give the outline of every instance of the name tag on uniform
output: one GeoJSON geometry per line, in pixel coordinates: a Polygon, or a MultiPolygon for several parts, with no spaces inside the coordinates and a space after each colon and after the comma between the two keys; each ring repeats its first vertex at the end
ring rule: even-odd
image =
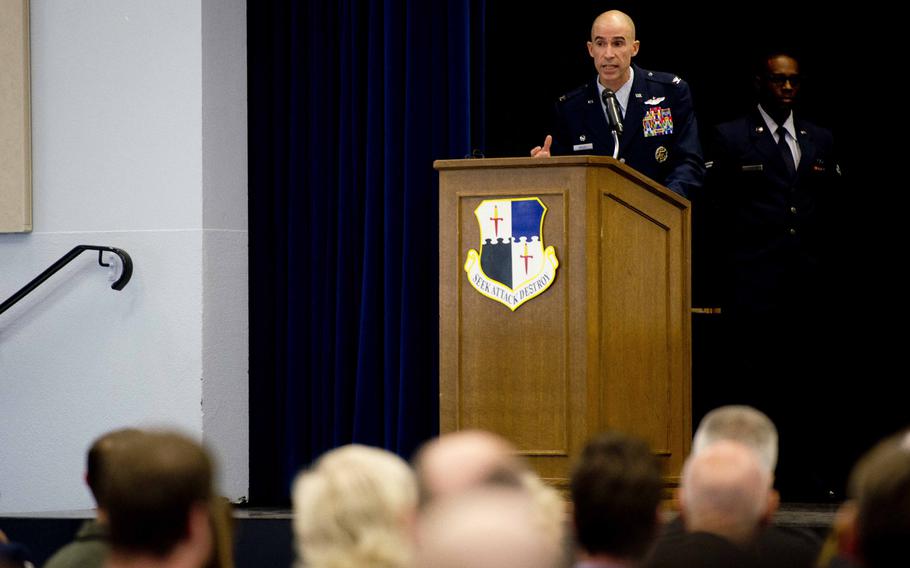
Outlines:
{"type": "Polygon", "coordinates": [[[593,150],[593,143],[587,143],[585,144],[579,144],[573,145],[573,151],[592,150],[593,150]]]}
{"type": "Polygon", "coordinates": [[[754,165],[743,165],[742,167],[742,171],[745,172],[758,172],[763,171],[763,164],[758,164],[754,165]]]}

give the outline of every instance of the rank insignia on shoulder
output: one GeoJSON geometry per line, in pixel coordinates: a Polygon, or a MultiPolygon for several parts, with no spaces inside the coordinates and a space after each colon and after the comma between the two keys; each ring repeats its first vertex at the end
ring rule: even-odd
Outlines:
{"type": "Polygon", "coordinates": [[[563,94],[565,95],[561,95],[558,99],[559,102],[563,102],[567,99],[567,95],[563,94]]]}
{"type": "Polygon", "coordinates": [[[842,174],[841,168],[839,164],[836,164],[835,167],[835,171],[838,176],[841,176],[842,174]]]}
{"type": "Polygon", "coordinates": [[[659,106],[649,108],[642,121],[642,125],[644,137],[668,135],[673,133],[673,120],[670,108],[663,108],[659,106]]]}
{"type": "Polygon", "coordinates": [[[655,151],[655,158],[658,163],[662,163],[666,161],[668,157],[668,149],[664,146],[659,146],[655,151]]]}
{"type": "Polygon", "coordinates": [[[653,97],[643,102],[645,103],[643,104],[650,105],[655,105],[665,100],[665,97],[653,97]]]}
{"type": "Polygon", "coordinates": [[[674,84],[679,84],[681,81],[680,77],[676,76],[673,77],[672,82],[674,84]]]}

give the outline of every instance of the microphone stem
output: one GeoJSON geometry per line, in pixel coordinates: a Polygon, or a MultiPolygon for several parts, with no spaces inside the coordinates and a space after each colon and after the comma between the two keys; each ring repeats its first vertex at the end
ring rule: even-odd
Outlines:
{"type": "Polygon", "coordinates": [[[612,130],[613,140],[614,138],[614,143],[613,158],[616,159],[618,158],[619,148],[619,136],[616,130],[612,130]]]}

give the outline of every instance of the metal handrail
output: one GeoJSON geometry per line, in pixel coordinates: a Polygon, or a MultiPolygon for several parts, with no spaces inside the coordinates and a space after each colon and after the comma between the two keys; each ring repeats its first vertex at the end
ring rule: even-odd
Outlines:
{"type": "Polygon", "coordinates": [[[0,315],[26,296],[45,281],[82,253],[88,250],[95,250],[99,252],[98,261],[100,266],[107,267],[111,265],[103,262],[103,252],[110,252],[119,256],[123,267],[119,278],[112,284],[111,288],[118,291],[122,290],[131,279],[133,268],[132,260],[127,252],[119,248],[91,245],[78,245],[11,296],[0,305],[0,315]]]}

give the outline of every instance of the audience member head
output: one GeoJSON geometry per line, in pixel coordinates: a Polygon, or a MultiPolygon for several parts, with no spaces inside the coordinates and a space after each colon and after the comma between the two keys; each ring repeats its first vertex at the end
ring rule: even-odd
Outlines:
{"type": "Polygon", "coordinates": [[[851,500],[842,507],[841,516],[844,523],[840,532],[842,550],[858,559],[867,568],[894,566],[896,559],[905,557],[910,537],[910,431],[905,431],[888,438],[878,444],[857,463],[850,476],[849,487],[851,500]]]}
{"type": "Polygon", "coordinates": [[[119,564],[128,559],[147,558],[162,561],[178,557],[183,565],[202,566],[210,557],[212,544],[210,509],[209,504],[212,498],[213,467],[209,454],[196,442],[178,433],[148,431],[136,436],[104,460],[104,474],[101,484],[101,493],[107,509],[112,556],[119,564]]]}
{"type": "Polygon", "coordinates": [[[102,481],[105,477],[107,469],[107,463],[111,455],[119,449],[124,447],[132,440],[136,440],[141,434],[140,430],[132,428],[124,428],[103,434],[92,443],[87,454],[85,480],[100,510],[106,509],[106,500],[102,492],[103,485],[102,481]]]}
{"type": "Polygon", "coordinates": [[[394,454],[379,449],[358,445],[349,445],[325,453],[312,468],[298,475],[293,487],[294,529],[299,558],[307,568],[372,567],[407,567],[412,559],[412,544],[409,529],[416,511],[417,497],[416,481],[408,464],[394,454]]]}
{"type": "Polygon", "coordinates": [[[742,443],[723,439],[690,456],[684,465],[679,495],[682,517],[688,532],[706,532],[721,536],[734,543],[745,544],[757,534],[758,530],[769,522],[777,506],[777,495],[771,490],[772,476],[755,451],[742,443]]]}
{"type": "Polygon", "coordinates": [[[644,441],[614,432],[598,435],[588,443],[572,473],[571,486],[576,534],[579,545],[586,554],[592,556],[608,556],[615,559],[636,560],[645,554],[655,535],[659,523],[658,511],[662,490],[662,480],[659,464],[644,441]]]}
{"type": "Polygon", "coordinates": [[[492,433],[479,430],[464,430],[443,435],[425,444],[416,455],[414,461],[420,496],[421,507],[435,499],[454,494],[483,483],[520,484],[520,477],[527,468],[516,456],[516,449],[504,439],[492,433]]]}
{"type": "Polygon", "coordinates": [[[527,491],[519,488],[486,486],[467,490],[459,494],[435,500],[423,510],[417,525],[417,541],[416,568],[555,568],[562,558],[560,546],[541,532],[542,528],[534,519],[536,505],[527,491]]]}
{"type": "Polygon", "coordinates": [[[692,454],[697,454],[719,440],[730,440],[739,442],[751,448],[756,452],[767,469],[773,474],[776,467],[778,452],[778,433],[774,424],[765,414],[754,408],[742,405],[729,405],[714,409],[704,416],[695,432],[692,449],[692,454]]]}

